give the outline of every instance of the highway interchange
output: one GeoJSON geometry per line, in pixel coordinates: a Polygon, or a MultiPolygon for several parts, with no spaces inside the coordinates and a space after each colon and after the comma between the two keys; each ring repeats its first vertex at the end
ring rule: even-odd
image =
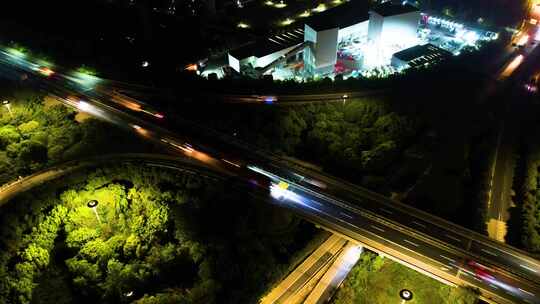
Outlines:
{"type": "Polygon", "coordinates": [[[499,303],[540,303],[540,263],[523,252],[468,230],[346,182],[302,167],[297,164],[240,142],[233,137],[210,130],[179,117],[169,117],[159,120],[155,117],[128,109],[112,101],[113,88],[100,84],[99,89],[92,89],[93,85],[86,86],[60,73],[54,78],[43,77],[36,73],[35,64],[2,51],[0,57],[2,72],[21,79],[28,77],[47,92],[58,97],[66,104],[129,129],[148,139],[196,159],[221,172],[231,172],[238,176],[245,176],[248,169],[253,174],[264,176],[272,181],[272,193],[282,206],[291,209],[317,224],[363,244],[372,249],[397,259],[406,264],[446,282],[477,287],[481,290],[483,298],[499,303]],[[75,100],[69,96],[78,96],[75,100]]]}

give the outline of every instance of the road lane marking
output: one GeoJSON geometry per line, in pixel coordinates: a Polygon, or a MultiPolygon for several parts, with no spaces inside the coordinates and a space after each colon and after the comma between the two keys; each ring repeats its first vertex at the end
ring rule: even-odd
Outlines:
{"type": "Polygon", "coordinates": [[[535,294],[531,292],[524,290],[520,288],[518,288],[519,290],[523,292],[532,296],[535,296],[535,294]]]}
{"type": "Polygon", "coordinates": [[[319,202],[314,200],[310,200],[312,204],[313,203],[317,205],[321,206],[323,205],[319,202]]]}
{"type": "Polygon", "coordinates": [[[463,268],[459,268],[462,272],[462,273],[467,275],[474,279],[475,280],[480,282],[481,280],[477,278],[475,274],[472,272],[468,270],[463,268]]]}
{"type": "Polygon", "coordinates": [[[458,242],[461,242],[462,240],[447,234],[444,235],[449,238],[458,242]]]}
{"type": "Polygon", "coordinates": [[[499,256],[497,254],[485,249],[481,249],[481,251],[482,251],[493,256],[499,256]]]}
{"type": "Polygon", "coordinates": [[[440,255],[441,257],[454,263],[456,263],[456,260],[453,259],[445,256],[444,255],[440,255]]]}
{"type": "MultiPolygon", "coordinates": [[[[500,249],[501,248],[496,248],[483,242],[481,242],[477,240],[473,240],[473,242],[475,242],[487,247],[492,248],[501,252],[504,254],[507,254],[511,256],[520,260],[529,261],[527,262],[531,263],[530,261],[535,259],[528,258],[516,253],[512,253],[506,250],[500,249]]],[[[536,261],[532,262],[533,263],[537,262],[536,261]]]]}
{"type": "Polygon", "coordinates": [[[423,224],[416,221],[412,221],[412,223],[416,225],[421,227],[426,228],[426,225],[423,224]]]}
{"type": "Polygon", "coordinates": [[[527,266],[520,264],[520,268],[521,267],[528,270],[537,273],[535,272],[539,272],[538,271],[527,266]]]}
{"type": "Polygon", "coordinates": [[[421,246],[413,242],[406,239],[403,240],[403,241],[408,243],[417,247],[421,246]]]}
{"type": "Polygon", "coordinates": [[[384,208],[380,208],[380,210],[384,212],[389,214],[393,214],[393,212],[384,208]]]}
{"type": "Polygon", "coordinates": [[[351,219],[353,219],[353,216],[350,215],[346,213],[342,212],[340,212],[340,214],[351,219]]]}
{"type": "Polygon", "coordinates": [[[370,225],[372,228],[378,230],[382,232],[385,232],[385,230],[379,227],[372,225],[370,225]]]}

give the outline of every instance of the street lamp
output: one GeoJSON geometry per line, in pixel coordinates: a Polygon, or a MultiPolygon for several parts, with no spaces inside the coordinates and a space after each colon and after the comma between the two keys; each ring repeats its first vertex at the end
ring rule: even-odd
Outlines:
{"type": "Polygon", "coordinates": [[[344,106],[346,101],[348,97],[348,96],[349,95],[345,94],[342,96],[343,104],[344,106]]]}
{"type": "Polygon", "coordinates": [[[410,290],[406,289],[403,289],[399,292],[400,296],[401,300],[402,298],[401,304],[403,304],[407,301],[409,301],[413,298],[413,294],[410,290]]]}
{"type": "Polygon", "coordinates": [[[5,100],[1,103],[8,109],[9,115],[10,113],[11,118],[13,118],[13,112],[12,114],[10,102],[11,101],[5,100]]]}
{"type": "Polygon", "coordinates": [[[89,202],[88,200],[87,207],[88,207],[93,210],[99,223],[101,224],[100,218],[97,212],[97,208],[98,202],[97,200],[90,200],[89,202]]]}

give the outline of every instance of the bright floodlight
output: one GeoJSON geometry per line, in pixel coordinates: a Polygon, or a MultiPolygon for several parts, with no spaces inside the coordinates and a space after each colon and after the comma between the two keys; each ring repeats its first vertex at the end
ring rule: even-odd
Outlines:
{"type": "Polygon", "coordinates": [[[307,10],[305,11],[298,16],[304,18],[311,16],[310,15],[310,14],[309,10],[307,10]]]}
{"type": "Polygon", "coordinates": [[[320,4],[315,8],[312,10],[319,13],[325,11],[327,9],[325,4],[323,3],[320,4]]]}
{"type": "Polygon", "coordinates": [[[285,4],[283,0],[281,0],[280,3],[275,4],[275,7],[278,8],[283,8],[287,6],[287,4],[285,4]]]}
{"type": "Polygon", "coordinates": [[[463,37],[464,41],[468,44],[471,45],[475,44],[478,40],[479,39],[479,35],[475,32],[473,31],[469,31],[465,33],[463,37]]]}
{"type": "Polygon", "coordinates": [[[248,28],[250,27],[247,23],[241,22],[239,22],[237,26],[239,28],[248,28]]]}
{"type": "Polygon", "coordinates": [[[289,18],[285,19],[285,20],[281,22],[281,25],[286,26],[291,24],[295,21],[293,20],[294,19],[289,18]]]}

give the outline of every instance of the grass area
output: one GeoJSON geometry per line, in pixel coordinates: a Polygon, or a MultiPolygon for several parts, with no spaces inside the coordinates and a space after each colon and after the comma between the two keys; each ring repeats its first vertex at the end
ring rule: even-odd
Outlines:
{"type": "Polygon", "coordinates": [[[470,290],[462,288],[454,288],[443,284],[416,271],[406,267],[391,260],[382,258],[370,252],[365,252],[352,270],[335,296],[331,303],[334,304],[378,304],[399,303],[400,299],[399,294],[400,290],[405,289],[410,289],[413,293],[413,299],[407,304],[431,304],[435,303],[442,304],[470,304],[477,303],[477,298],[474,292],[470,290]]]}

